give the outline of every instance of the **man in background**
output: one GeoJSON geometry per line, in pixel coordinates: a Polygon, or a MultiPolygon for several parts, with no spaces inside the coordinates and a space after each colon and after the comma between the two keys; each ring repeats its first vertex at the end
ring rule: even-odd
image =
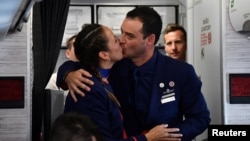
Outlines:
{"type": "Polygon", "coordinates": [[[185,29],[181,26],[177,24],[170,24],[165,28],[164,33],[165,48],[166,55],[172,58],[177,59],[182,61],[186,61],[187,42],[187,34],[185,29]]]}

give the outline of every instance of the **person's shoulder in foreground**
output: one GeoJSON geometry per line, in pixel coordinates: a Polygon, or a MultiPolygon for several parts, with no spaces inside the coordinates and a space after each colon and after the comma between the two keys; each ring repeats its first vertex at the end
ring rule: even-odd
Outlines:
{"type": "Polygon", "coordinates": [[[100,135],[99,130],[97,127],[88,116],[79,113],[75,113],[71,112],[73,113],[67,113],[59,115],[54,122],[53,122],[49,141],[101,141],[103,140],[101,136],[100,135]]]}

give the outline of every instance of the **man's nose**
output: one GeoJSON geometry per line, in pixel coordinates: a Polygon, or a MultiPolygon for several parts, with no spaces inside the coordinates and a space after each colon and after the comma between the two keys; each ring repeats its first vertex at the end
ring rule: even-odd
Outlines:
{"type": "Polygon", "coordinates": [[[119,38],[120,44],[125,42],[123,34],[122,36],[121,34],[119,38]]]}
{"type": "Polygon", "coordinates": [[[174,42],[171,46],[172,49],[176,49],[177,47],[175,43],[174,42]]]}

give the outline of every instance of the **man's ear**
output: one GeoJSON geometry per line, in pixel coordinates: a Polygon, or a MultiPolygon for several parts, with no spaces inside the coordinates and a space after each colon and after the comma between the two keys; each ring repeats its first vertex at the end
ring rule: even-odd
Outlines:
{"type": "Polygon", "coordinates": [[[68,60],[70,57],[70,50],[68,49],[65,50],[65,55],[68,60]]]}
{"type": "Polygon", "coordinates": [[[147,38],[147,42],[150,44],[154,44],[155,40],[155,35],[154,34],[150,34],[147,38]]]}
{"type": "Polygon", "coordinates": [[[101,59],[106,60],[110,60],[109,53],[106,51],[100,51],[99,54],[98,54],[101,59]]]}

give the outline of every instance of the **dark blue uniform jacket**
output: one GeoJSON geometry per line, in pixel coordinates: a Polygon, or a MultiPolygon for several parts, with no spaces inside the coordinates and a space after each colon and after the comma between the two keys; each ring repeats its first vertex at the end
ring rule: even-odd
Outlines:
{"type": "MultiPolygon", "coordinates": [[[[203,95],[201,89],[202,84],[199,78],[198,78],[192,65],[181,61],[179,61],[163,55],[159,51],[154,51],[157,55],[156,68],[153,80],[152,91],[150,102],[147,107],[149,107],[147,116],[144,124],[139,124],[137,113],[135,105],[133,89],[132,87],[131,72],[130,68],[132,63],[129,59],[124,59],[116,63],[112,68],[109,78],[109,82],[111,85],[116,96],[121,104],[121,111],[123,115],[125,128],[128,136],[138,135],[150,129],[159,124],[167,124],[171,127],[180,128],[180,131],[183,135],[182,141],[190,141],[207,129],[208,126],[211,120],[209,111],[203,95]]],[[[58,70],[57,84],[59,86],[65,86],[63,79],[67,72],[79,68],[73,63],[69,63],[58,70]]]]}

